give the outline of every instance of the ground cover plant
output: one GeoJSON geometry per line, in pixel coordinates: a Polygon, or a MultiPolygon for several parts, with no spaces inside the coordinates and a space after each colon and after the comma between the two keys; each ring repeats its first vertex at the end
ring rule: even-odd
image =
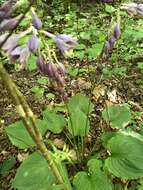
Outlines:
{"type": "Polygon", "coordinates": [[[0,86],[1,90],[0,97],[0,182],[0,189],[35,190],[132,190],[143,190],[143,184],[143,74],[142,51],[143,4],[139,2],[134,3],[109,1],[61,1],[44,1],[11,0],[7,1],[0,1],[0,45],[1,49],[0,74],[0,86]]]}

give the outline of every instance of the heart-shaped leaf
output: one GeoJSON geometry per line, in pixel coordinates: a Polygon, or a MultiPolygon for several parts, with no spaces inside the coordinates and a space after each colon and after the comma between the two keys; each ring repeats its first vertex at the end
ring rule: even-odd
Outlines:
{"type": "Polygon", "coordinates": [[[131,113],[129,108],[127,104],[123,104],[121,105],[112,105],[107,107],[107,109],[105,109],[102,113],[102,115],[104,119],[106,122],[110,122],[112,128],[123,128],[127,126],[131,121],[131,113]]]}
{"type": "Polygon", "coordinates": [[[74,178],[73,183],[76,189],[77,190],[112,190],[112,185],[110,181],[107,177],[105,173],[101,170],[102,162],[98,160],[94,159],[91,159],[87,164],[89,168],[89,173],[82,171],[77,173],[75,177],[74,178]]]}
{"type": "MultiPolygon", "coordinates": [[[[14,123],[5,128],[6,133],[8,136],[11,142],[11,143],[19,148],[23,149],[28,148],[31,146],[35,146],[35,144],[31,137],[25,128],[22,121],[18,121],[14,123]]],[[[45,121],[41,120],[37,120],[37,125],[39,128],[43,136],[44,134],[45,133],[47,129],[46,130],[46,125],[45,121]]]]}
{"type": "Polygon", "coordinates": [[[105,165],[111,173],[113,173],[115,176],[120,177],[124,179],[135,179],[141,177],[143,177],[143,137],[137,133],[133,132],[135,133],[122,132],[124,133],[117,133],[117,135],[116,136],[111,138],[108,143],[107,146],[108,152],[110,152],[110,156],[106,159],[105,164],[105,165]]]}
{"type": "Polygon", "coordinates": [[[45,190],[50,189],[55,180],[50,170],[49,169],[47,162],[39,153],[35,152],[36,153],[31,154],[20,166],[17,171],[16,175],[12,184],[13,188],[14,188],[18,190],[45,190]]]}
{"type": "Polygon", "coordinates": [[[52,132],[56,134],[61,133],[63,129],[66,124],[66,122],[65,118],[61,115],[59,115],[54,112],[50,111],[48,109],[44,111],[43,110],[43,115],[44,119],[47,123],[47,124],[46,128],[52,132]]]}

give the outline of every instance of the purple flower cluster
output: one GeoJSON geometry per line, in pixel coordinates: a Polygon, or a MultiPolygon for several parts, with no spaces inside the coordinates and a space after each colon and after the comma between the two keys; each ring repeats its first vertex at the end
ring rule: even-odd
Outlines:
{"type": "MultiPolygon", "coordinates": [[[[26,68],[26,63],[29,57],[32,53],[37,54],[39,46],[39,40],[37,36],[37,32],[36,31],[42,27],[42,23],[40,19],[36,14],[34,11],[32,14],[32,16],[33,34],[27,43],[23,45],[19,45],[19,42],[21,38],[25,36],[26,35],[22,35],[26,32],[24,32],[21,34],[13,34],[9,37],[5,43],[2,48],[9,58],[10,62],[17,62],[21,63],[23,69],[26,68]]],[[[15,0],[9,0],[8,2],[4,3],[0,9],[0,32],[2,32],[9,31],[15,27],[21,15],[18,16],[11,19],[12,7],[15,3],[15,0]]],[[[0,36],[0,43],[2,43],[5,39],[8,34],[9,33],[5,33],[0,36]]],[[[30,31],[29,29],[30,33],[32,31],[32,27],[30,31]]]]}
{"type": "Polygon", "coordinates": [[[121,9],[126,10],[130,15],[135,16],[133,15],[143,16],[143,4],[131,3],[127,3],[129,4],[123,4],[121,7],[121,9]]]}
{"type": "Polygon", "coordinates": [[[121,34],[120,25],[117,23],[116,23],[113,29],[112,34],[108,40],[108,42],[107,40],[104,46],[103,53],[103,57],[106,58],[112,50],[114,46],[114,45],[119,38],[121,34]]]}
{"type": "Polygon", "coordinates": [[[44,56],[40,55],[39,56],[37,59],[37,65],[39,69],[42,73],[46,75],[52,80],[56,82],[58,87],[63,88],[64,88],[64,81],[65,69],[63,64],[61,63],[53,64],[55,63],[46,63],[46,62],[43,57],[44,56]]]}
{"type": "Polygon", "coordinates": [[[11,18],[12,10],[13,5],[16,3],[15,0],[9,0],[0,7],[0,32],[2,32],[13,29],[13,27],[14,29],[18,21],[21,16],[20,14],[18,17],[11,18]]]}

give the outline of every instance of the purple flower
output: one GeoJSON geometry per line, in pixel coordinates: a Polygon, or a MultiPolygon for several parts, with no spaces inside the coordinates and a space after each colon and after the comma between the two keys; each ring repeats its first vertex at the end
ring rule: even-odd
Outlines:
{"type": "Polygon", "coordinates": [[[29,48],[26,46],[22,48],[21,51],[19,59],[20,63],[24,63],[27,62],[28,58],[29,58],[30,54],[29,48]]]}
{"type": "Polygon", "coordinates": [[[58,74],[58,71],[56,65],[52,63],[48,63],[46,69],[46,71],[49,77],[52,78],[56,78],[58,74]]]}
{"type": "Polygon", "coordinates": [[[64,84],[64,80],[61,74],[58,69],[58,67],[59,65],[51,63],[46,64],[43,57],[41,55],[37,58],[37,62],[36,62],[38,67],[41,72],[47,75],[48,75],[48,76],[50,79],[51,82],[52,80],[56,82],[58,87],[63,88],[65,83],[64,84]]]}
{"type": "Polygon", "coordinates": [[[110,44],[107,40],[104,46],[104,54],[108,55],[111,49],[111,48],[110,44]]]}
{"type": "Polygon", "coordinates": [[[117,39],[113,36],[112,35],[108,41],[110,46],[110,49],[112,49],[117,39]]]}
{"type": "Polygon", "coordinates": [[[29,49],[32,53],[36,53],[38,49],[39,45],[39,40],[37,36],[33,34],[29,41],[28,40],[28,45],[29,49]]]}
{"type": "Polygon", "coordinates": [[[9,53],[11,54],[9,54],[12,60],[17,60],[21,57],[20,56],[22,50],[22,46],[18,46],[9,53]]]}
{"type": "Polygon", "coordinates": [[[15,28],[16,24],[17,26],[18,21],[21,16],[20,14],[19,16],[14,18],[8,19],[4,19],[0,24],[0,32],[2,32],[8,30],[13,30],[11,29],[15,28]]]}
{"type": "Polygon", "coordinates": [[[12,62],[17,62],[21,63],[21,69],[25,69],[27,68],[26,63],[30,55],[29,48],[26,46],[18,46],[12,51],[11,51],[9,55],[11,63],[12,62]]]}
{"type": "MultiPolygon", "coordinates": [[[[9,54],[17,45],[18,47],[18,42],[20,38],[20,35],[16,34],[13,34],[13,35],[8,38],[8,39],[4,44],[2,48],[3,50],[9,54]]],[[[2,43],[7,35],[8,34],[2,34],[4,35],[0,36],[0,43],[2,43]]]]}
{"type": "Polygon", "coordinates": [[[17,2],[13,0],[10,0],[6,2],[0,7],[0,21],[1,21],[10,17],[12,12],[12,6],[17,2]]]}
{"type": "Polygon", "coordinates": [[[123,4],[121,7],[121,9],[125,10],[131,15],[138,15],[143,16],[143,4],[131,3],[127,3],[129,4],[123,4]]]}
{"type": "Polygon", "coordinates": [[[115,39],[118,39],[119,38],[121,34],[120,25],[118,24],[116,24],[113,30],[113,35],[115,39]]]}
{"type": "Polygon", "coordinates": [[[36,63],[39,69],[42,73],[46,74],[45,68],[46,70],[46,64],[42,55],[39,55],[37,59],[36,63]]]}
{"type": "Polygon", "coordinates": [[[34,27],[34,28],[38,29],[38,30],[42,28],[42,22],[40,18],[35,14],[37,13],[33,13],[32,20],[32,24],[34,27]]]}
{"type": "Polygon", "coordinates": [[[67,52],[73,49],[74,49],[77,44],[77,41],[74,39],[69,35],[64,34],[60,34],[56,36],[55,39],[57,46],[61,51],[64,56],[66,53],[67,52]]]}
{"type": "Polygon", "coordinates": [[[45,74],[49,76],[51,78],[55,78],[55,77],[57,74],[57,69],[55,65],[56,64],[48,63],[49,64],[45,63],[44,58],[40,55],[37,59],[37,65],[40,71],[45,74]]]}

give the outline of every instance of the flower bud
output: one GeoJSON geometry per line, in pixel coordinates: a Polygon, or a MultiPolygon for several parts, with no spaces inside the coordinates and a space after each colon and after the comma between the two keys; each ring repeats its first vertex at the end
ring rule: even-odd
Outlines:
{"type": "Polygon", "coordinates": [[[32,24],[34,27],[35,28],[38,30],[42,28],[42,22],[40,18],[34,13],[33,16],[32,20],[32,24]]]}
{"type": "Polygon", "coordinates": [[[57,65],[58,72],[62,75],[65,75],[65,68],[63,64],[59,62],[57,65]]]}
{"type": "Polygon", "coordinates": [[[118,24],[116,24],[113,31],[113,37],[114,35],[115,39],[118,39],[119,38],[121,34],[120,25],[118,24]]]}
{"type": "Polygon", "coordinates": [[[41,72],[45,74],[45,67],[46,69],[45,64],[46,66],[44,59],[42,55],[40,55],[37,59],[37,61],[36,62],[38,67],[41,72]]]}
{"type": "Polygon", "coordinates": [[[107,40],[104,46],[104,54],[107,55],[108,55],[108,54],[111,49],[110,44],[107,40]]]}
{"type": "Polygon", "coordinates": [[[36,53],[37,49],[38,51],[39,44],[39,40],[37,36],[35,35],[34,34],[28,42],[28,45],[29,49],[32,53],[36,53]]]}
{"type": "Polygon", "coordinates": [[[48,63],[46,69],[46,73],[47,73],[49,77],[54,78],[56,78],[58,74],[58,71],[56,65],[52,63],[48,63]]]}
{"type": "Polygon", "coordinates": [[[58,86],[63,88],[65,84],[65,82],[63,78],[59,75],[56,79],[58,86]]]}
{"type": "Polygon", "coordinates": [[[113,36],[111,36],[111,37],[108,41],[110,45],[110,49],[112,49],[116,41],[116,38],[113,36]]]}

